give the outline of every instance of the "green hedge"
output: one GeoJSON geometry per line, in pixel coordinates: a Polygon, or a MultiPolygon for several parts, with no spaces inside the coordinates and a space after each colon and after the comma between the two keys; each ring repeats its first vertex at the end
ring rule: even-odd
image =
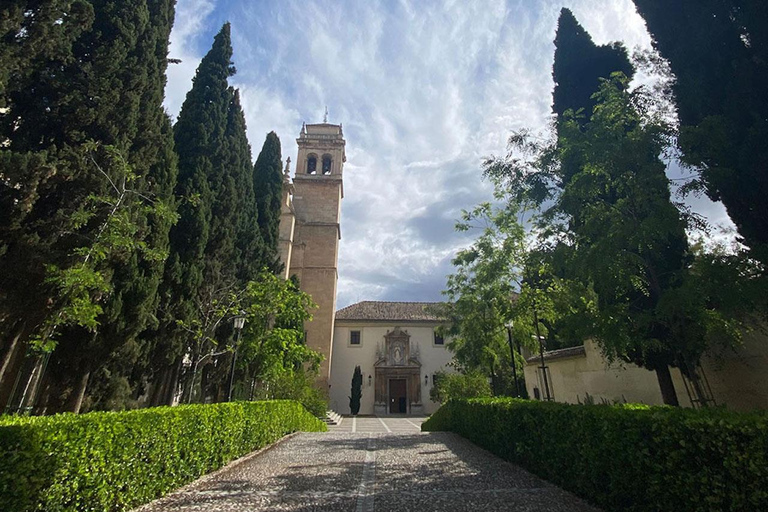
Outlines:
{"type": "Polygon", "coordinates": [[[124,412],[101,412],[78,415],[67,414],[45,417],[10,417],[0,420],[0,511],[112,511],[125,510],[150,501],[219,467],[238,457],[265,446],[294,431],[326,431],[325,424],[307,412],[299,403],[291,401],[265,401],[155,408],[124,412]]]}
{"type": "Polygon", "coordinates": [[[462,401],[452,401],[440,408],[421,428],[426,431],[452,431],[507,460],[511,461],[607,510],[624,511],[747,511],[768,510],[768,415],[731,413],[722,409],[698,410],[634,405],[612,406],[586,406],[507,399],[477,399],[462,401]]]}

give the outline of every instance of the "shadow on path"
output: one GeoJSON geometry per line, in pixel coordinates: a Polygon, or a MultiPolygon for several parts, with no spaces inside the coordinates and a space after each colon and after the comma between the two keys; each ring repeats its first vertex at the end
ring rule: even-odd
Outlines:
{"type": "Polygon", "coordinates": [[[250,510],[279,511],[433,511],[493,511],[497,510],[593,512],[597,510],[568,493],[450,433],[376,434],[327,433],[323,434],[300,434],[247,461],[204,478],[182,490],[142,508],[141,512],[238,511],[250,510]]]}

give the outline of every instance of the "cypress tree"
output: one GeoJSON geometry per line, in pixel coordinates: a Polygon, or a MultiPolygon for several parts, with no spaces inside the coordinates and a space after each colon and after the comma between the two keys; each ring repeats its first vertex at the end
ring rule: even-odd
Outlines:
{"type": "Polygon", "coordinates": [[[666,58],[675,77],[673,88],[676,98],[681,131],[679,140],[684,162],[699,169],[705,191],[711,199],[722,201],[752,255],[764,264],[768,264],[768,206],[764,199],[768,193],[768,146],[764,143],[768,138],[768,37],[768,11],[763,0],[676,0],[662,3],[646,0],[635,0],[636,7],[645,20],[655,48],[666,58]]]}
{"type": "MultiPolygon", "coordinates": [[[[571,110],[575,115],[579,126],[584,127],[591,118],[596,100],[591,97],[598,91],[602,79],[608,79],[613,72],[619,71],[631,79],[634,70],[628,58],[626,49],[619,43],[599,46],[595,45],[590,35],[578,22],[570,10],[563,7],[560,15],[555,40],[555,53],[553,67],[553,77],[555,84],[553,95],[553,111],[557,116],[558,134],[559,127],[564,121],[564,112],[571,110]]],[[[577,172],[582,162],[579,154],[571,154],[562,162],[563,178],[566,182],[577,172]]]]}
{"type": "Polygon", "coordinates": [[[274,272],[279,271],[280,264],[278,250],[280,217],[281,213],[282,189],[283,179],[280,140],[274,132],[269,132],[267,136],[261,151],[255,163],[253,175],[254,187],[258,209],[258,223],[264,243],[264,265],[274,272]]]}
{"type": "Polygon", "coordinates": [[[553,96],[553,111],[560,119],[566,110],[578,111],[583,108],[583,117],[579,119],[581,124],[585,124],[591,117],[596,100],[590,97],[598,91],[601,79],[608,79],[613,72],[619,71],[631,79],[634,71],[627,55],[627,51],[621,43],[598,46],[594,44],[591,37],[579,23],[569,9],[563,8],[560,14],[555,40],[555,54],[553,68],[553,77],[555,84],[553,96]]]}
{"type": "Polygon", "coordinates": [[[246,135],[246,126],[238,90],[233,90],[228,115],[228,121],[226,134],[228,149],[227,153],[228,165],[235,173],[235,181],[237,190],[238,210],[236,226],[236,257],[232,262],[239,283],[244,284],[256,278],[263,265],[264,253],[264,244],[258,223],[259,213],[254,192],[252,156],[251,148],[246,135]]]}
{"type": "MultiPolygon", "coordinates": [[[[41,300],[50,300],[54,291],[45,283],[45,265],[52,264],[65,268],[77,263],[80,257],[72,251],[93,239],[106,211],[77,230],[72,230],[70,218],[91,195],[109,195],[112,187],[100,169],[108,163],[87,149],[90,141],[113,147],[136,178],[129,186],[134,192],[153,201],[168,202],[176,173],[168,121],[162,109],[168,41],[173,19],[173,1],[149,2],[142,0],[119,2],[95,0],[88,2],[70,2],[54,21],[67,25],[71,12],[75,17],[76,34],[70,48],[46,51],[37,58],[29,58],[30,68],[13,71],[21,80],[9,82],[6,95],[8,110],[1,126],[9,151],[17,155],[38,155],[46,159],[44,177],[32,194],[35,203],[28,206],[21,226],[21,239],[35,241],[34,252],[42,253],[27,260],[28,274],[34,278],[23,291],[33,288],[41,300]]],[[[132,212],[131,226],[145,251],[128,251],[112,259],[102,271],[110,284],[110,292],[96,299],[104,311],[98,320],[100,325],[93,333],[77,327],[62,329],[60,342],[49,366],[47,386],[52,398],[64,393],[65,387],[70,387],[71,409],[79,409],[90,373],[119,351],[136,342],[136,335],[151,321],[162,264],[160,255],[166,242],[170,221],[156,218],[139,208],[132,212]]],[[[29,310],[27,324],[33,324],[48,313],[43,301],[29,310]]],[[[16,244],[6,252],[20,262],[34,251],[16,244]]],[[[51,402],[53,411],[62,405],[51,402]]]]}
{"type": "Polygon", "coordinates": [[[349,397],[350,413],[355,417],[359,412],[361,404],[362,392],[362,383],[363,379],[360,367],[359,365],[355,367],[351,383],[351,396],[349,397]]]}
{"type": "Polygon", "coordinates": [[[233,180],[227,171],[222,152],[225,146],[228,115],[232,94],[226,80],[236,72],[231,60],[232,55],[230,24],[226,23],[214,39],[212,48],[201,61],[174,128],[174,136],[179,172],[175,193],[177,199],[179,220],[170,232],[170,253],[165,270],[161,294],[162,318],[160,328],[153,335],[156,342],[153,359],[158,362],[153,380],[155,385],[151,400],[153,404],[171,403],[178,383],[181,360],[187,350],[188,334],[177,322],[190,326],[198,319],[204,291],[214,288],[221,283],[223,265],[230,264],[220,258],[233,257],[231,228],[216,220],[216,231],[212,230],[214,211],[231,222],[231,199],[226,194],[235,195],[233,180]],[[225,234],[219,233],[224,228],[225,234]]]}

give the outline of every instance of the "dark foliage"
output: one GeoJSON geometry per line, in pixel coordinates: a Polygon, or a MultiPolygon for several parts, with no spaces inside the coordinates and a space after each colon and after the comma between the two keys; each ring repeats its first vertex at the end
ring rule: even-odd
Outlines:
{"type": "Polygon", "coordinates": [[[351,395],[349,398],[350,411],[353,416],[358,414],[361,406],[362,388],[362,383],[363,379],[360,366],[356,366],[353,375],[351,386],[351,395]]]}
{"type": "Polygon", "coordinates": [[[768,263],[768,206],[764,199],[768,194],[768,97],[768,12],[764,0],[678,0],[663,2],[648,0],[635,0],[635,4],[646,22],[656,48],[668,61],[676,80],[673,86],[681,125],[680,144],[686,163],[700,169],[704,188],[711,199],[722,201],[744,242],[764,265],[768,263]]]}
{"type": "Polygon", "coordinates": [[[280,265],[278,251],[279,227],[281,208],[283,179],[280,141],[275,132],[270,132],[267,136],[261,151],[255,163],[253,177],[254,186],[258,208],[258,223],[264,243],[265,249],[264,260],[269,268],[276,271],[280,265]]]}
{"type": "Polygon", "coordinates": [[[569,109],[576,112],[583,108],[581,120],[588,121],[591,117],[595,102],[592,96],[599,88],[601,79],[608,79],[613,72],[621,72],[631,79],[634,71],[628,57],[626,48],[620,43],[598,46],[594,44],[591,37],[578,22],[569,9],[563,8],[560,14],[556,36],[554,42],[556,48],[553,67],[553,77],[555,84],[553,96],[553,111],[560,118],[569,109]]]}
{"type": "Polygon", "coordinates": [[[534,402],[511,399],[476,399],[465,401],[452,401],[442,407],[421,426],[424,431],[452,431],[499,456],[524,468],[576,494],[598,506],[611,511],[746,511],[768,510],[768,415],[733,413],[720,409],[691,410],[628,404],[619,406],[580,405],[534,402]]]}
{"type": "MultiPolygon", "coordinates": [[[[12,339],[26,340],[45,317],[56,314],[57,298],[48,280],[47,265],[69,268],[81,258],[72,251],[93,241],[108,211],[98,211],[88,224],[73,227],[73,215],[91,195],[108,193],[112,186],[98,168],[107,164],[85,148],[90,141],[115,148],[136,177],[130,189],[151,201],[156,200],[169,204],[177,172],[169,121],[162,108],[168,41],[174,13],[174,1],[150,2],[138,0],[118,3],[96,0],[89,2],[13,2],[7,18],[3,17],[0,83],[0,101],[8,109],[0,116],[1,162],[3,175],[10,178],[0,189],[0,206],[12,221],[3,225],[0,243],[0,260],[3,267],[0,302],[3,342],[12,339]]],[[[46,381],[51,409],[79,407],[78,400],[66,405],[56,400],[77,385],[71,377],[86,375],[97,365],[107,365],[119,351],[120,371],[127,371],[139,351],[138,334],[152,322],[162,258],[148,258],[139,251],[124,251],[103,269],[112,291],[96,298],[104,313],[98,318],[101,327],[93,332],[74,327],[61,330],[59,347],[51,361],[46,381]]],[[[170,222],[137,209],[130,222],[137,228],[136,239],[143,240],[155,255],[165,250],[170,222]]]]}

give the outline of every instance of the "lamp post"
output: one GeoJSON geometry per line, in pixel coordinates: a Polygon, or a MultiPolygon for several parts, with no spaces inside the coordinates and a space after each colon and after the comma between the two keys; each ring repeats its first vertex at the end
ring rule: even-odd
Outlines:
{"type": "Polygon", "coordinates": [[[514,347],[512,334],[513,322],[511,319],[505,326],[507,330],[509,346],[510,346],[511,360],[511,364],[513,375],[515,390],[515,397],[520,397],[520,393],[516,368],[516,357],[514,347]]]}
{"type": "Polygon", "coordinates": [[[535,307],[533,311],[534,315],[534,318],[537,340],[539,344],[541,365],[544,386],[545,388],[545,398],[548,402],[554,400],[554,397],[551,395],[547,375],[547,367],[545,363],[543,343],[542,342],[542,337],[540,333],[539,323],[535,307]]]}
{"type": "Polygon", "coordinates": [[[245,314],[242,310],[239,315],[233,318],[234,327],[237,331],[237,337],[230,370],[229,388],[228,395],[228,401],[231,402],[232,400],[234,377],[237,354],[240,342],[241,333],[245,323],[245,314]]]}

